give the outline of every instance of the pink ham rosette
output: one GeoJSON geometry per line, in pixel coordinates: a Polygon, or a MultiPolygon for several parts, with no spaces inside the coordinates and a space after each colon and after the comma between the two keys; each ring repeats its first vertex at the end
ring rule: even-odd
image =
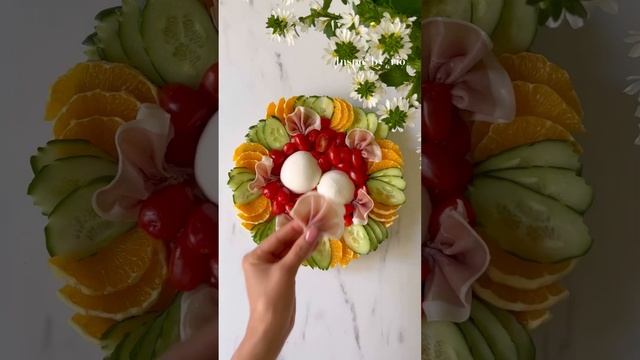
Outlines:
{"type": "Polygon", "coordinates": [[[289,215],[283,214],[279,215],[276,219],[276,228],[278,229],[292,221],[297,221],[303,225],[304,229],[311,227],[315,227],[318,231],[320,238],[328,237],[334,239],[339,239],[342,235],[344,231],[344,206],[340,206],[316,191],[313,191],[301,196],[296,202],[289,215]]]}
{"type": "Polygon", "coordinates": [[[318,113],[309,108],[303,107],[297,107],[294,112],[286,116],[284,125],[288,133],[293,136],[299,134],[305,135],[312,130],[321,130],[321,119],[318,113]]]}
{"type": "MultiPolygon", "coordinates": [[[[492,53],[492,43],[489,37],[479,28],[472,24],[462,21],[440,18],[435,18],[422,21],[422,42],[423,64],[422,82],[428,84],[444,84],[450,86],[451,92],[451,100],[454,106],[468,114],[470,120],[479,121],[502,122],[510,122],[515,116],[515,99],[511,79],[492,53]]],[[[427,101],[423,105],[423,113],[429,113],[427,101]]]]}
{"type": "Polygon", "coordinates": [[[269,156],[263,156],[260,162],[255,165],[255,178],[248,186],[249,190],[253,192],[262,190],[270,181],[275,178],[271,175],[274,166],[273,159],[269,156]]]}
{"type": "Polygon", "coordinates": [[[136,119],[121,126],[118,130],[115,138],[119,159],[117,174],[110,184],[95,193],[93,199],[94,210],[102,217],[114,221],[136,221],[141,203],[156,190],[168,184],[181,182],[190,175],[191,170],[174,168],[167,165],[164,160],[167,147],[173,135],[173,130],[170,120],[170,115],[157,105],[143,104],[140,108],[136,119]]]}
{"type": "MultiPolygon", "coordinates": [[[[459,200],[457,205],[450,207],[443,212],[440,218],[440,229],[435,238],[426,240],[426,245],[423,250],[430,272],[425,282],[423,309],[429,321],[442,321],[461,322],[467,320],[470,314],[470,307],[472,299],[472,285],[484,272],[488,265],[490,257],[488,249],[485,243],[469,224],[464,204],[459,200]]],[[[430,201],[427,194],[426,205],[428,205],[427,218],[430,214],[430,201]]]]}
{"type": "Polygon", "coordinates": [[[374,207],[374,203],[373,199],[369,196],[367,192],[364,188],[360,188],[357,192],[356,197],[352,202],[354,208],[353,217],[353,223],[357,225],[366,225],[368,222],[368,216],[374,207]]]}
{"type": "Polygon", "coordinates": [[[375,140],[374,134],[367,130],[357,128],[349,131],[346,136],[345,143],[349,148],[361,150],[364,159],[371,162],[379,162],[382,158],[382,151],[379,145],[375,140]]]}

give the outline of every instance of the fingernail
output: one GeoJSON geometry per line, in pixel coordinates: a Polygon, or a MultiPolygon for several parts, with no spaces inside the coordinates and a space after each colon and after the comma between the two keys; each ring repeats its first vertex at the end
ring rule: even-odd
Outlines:
{"type": "Polygon", "coordinates": [[[312,227],[307,228],[306,232],[305,233],[305,241],[312,243],[316,241],[318,236],[318,232],[317,228],[312,226],[312,227]]]}

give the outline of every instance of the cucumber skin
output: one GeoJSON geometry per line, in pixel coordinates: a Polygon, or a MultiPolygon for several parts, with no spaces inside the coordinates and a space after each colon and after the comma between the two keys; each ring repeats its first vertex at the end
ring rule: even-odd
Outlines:
{"type": "Polygon", "coordinates": [[[525,51],[529,49],[533,43],[537,35],[538,29],[538,8],[532,5],[527,4],[527,0],[504,0],[503,10],[499,20],[492,34],[492,38],[494,45],[494,51],[496,54],[511,53],[517,53],[525,51]],[[529,14],[531,17],[533,26],[532,32],[526,45],[522,44],[513,44],[514,39],[507,38],[517,32],[522,33],[521,28],[522,26],[526,26],[521,19],[518,19],[517,23],[517,30],[514,28],[509,29],[510,24],[507,22],[511,21],[515,22],[513,14],[509,14],[506,10],[518,5],[530,6],[533,12],[529,14]]]}
{"type": "Polygon", "coordinates": [[[365,229],[363,225],[352,225],[345,229],[343,236],[346,245],[353,251],[361,255],[365,255],[371,252],[371,243],[365,229]],[[359,243],[364,246],[356,246],[357,243],[359,243]],[[364,237],[366,237],[366,242],[361,240],[365,240],[364,237]],[[358,241],[356,243],[353,238],[358,241]]]}
{"type": "Polygon", "coordinates": [[[395,187],[377,179],[373,178],[368,180],[366,184],[369,193],[373,199],[385,205],[391,206],[395,206],[402,205],[406,202],[406,196],[403,191],[395,187]]]}
{"type": "Polygon", "coordinates": [[[155,346],[162,331],[164,322],[167,316],[167,312],[164,312],[152,322],[145,334],[140,338],[138,340],[130,354],[130,359],[140,360],[155,359],[155,346]]]}
{"type": "Polygon", "coordinates": [[[160,335],[157,341],[156,341],[154,353],[156,356],[160,356],[166,352],[172,345],[180,341],[181,304],[182,293],[179,293],[174,299],[172,304],[166,312],[166,317],[164,321],[160,335]]]}
{"type": "Polygon", "coordinates": [[[317,267],[322,270],[328,270],[330,266],[331,262],[331,249],[329,239],[325,238],[320,241],[317,247],[312,254],[311,258],[317,267]],[[321,257],[323,251],[325,252],[325,256],[321,257]]]}
{"type": "Polygon", "coordinates": [[[493,353],[490,348],[485,339],[480,332],[480,330],[474,324],[472,320],[468,319],[468,320],[462,323],[457,324],[458,328],[460,329],[468,344],[473,356],[477,360],[495,360],[493,353]]]}
{"type": "Polygon", "coordinates": [[[261,192],[257,191],[253,192],[249,190],[248,185],[253,180],[249,180],[240,185],[234,192],[233,197],[234,204],[241,205],[248,203],[256,199],[261,196],[261,192]]]}
{"type": "Polygon", "coordinates": [[[267,144],[269,149],[282,150],[283,146],[288,143],[290,139],[288,134],[285,128],[279,120],[275,118],[266,119],[265,124],[263,128],[264,139],[267,144]]]}
{"type": "Polygon", "coordinates": [[[509,360],[518,359],[516,347],[507,331],[502,326],[498,320],[480,301],[474,300],[471,305],[471,313],[470,317],[487,342],[494,355],[496,360],[509,360]]]}
{"type": "Polygon", "coordinates": [[[518,360],[535,360],[536,356],[536,349],[535,344],[529,333],[523,325],[518,322],[512,314],[507,311],[486,303],[483,303],[497,319],[510,336],[516,347],[518,355],[518,360]]]}
{"type": "Polygon", "coordinates": [[[158,315],[154,313],[149,313],[123,320],[113,325],[103,333],[100,340],[101,344],[101,348],[105,353],[109,354],[113,353],[118,344],[130,333],[139,327],[144,326],[158,315]],[[120,329],[132,323],[135,325],[129,330],[121,331],[120,329]]]}
{"type": "Polygon", "coordinates": [[[112,157],[89,142],[85,140],[75,139],[67,140],[59,139],[55,139],[47,142],[44,147],[38,147],[37,153],[30,158],[30,163],[34,176],[45,166],[56,160],[69,157],[85,155],[86,156],[95,156],[110,160],[114,160],[112,157]],[[59,152],[64,152],[67,153],[63,155],[59,152]]]}
{"type": "Polygon", "coordinates": [[[500,21],[500,20],[504,6],[505,0],[471,0],[472,8],[472,23],[476,25],[482,29],[486,33],[490,35],[492,34],[500,21]],[[484,21],[481,22],[476,16],[477,12],[476,9],[479,5],[480,2],[484,2],[488,6],[499,6],[500,8],[498,13],[493,24],[489,25],[483,23],[484,21]],[[499,5],[495,4],[500,1],[499,5]]]}
{"type": "Polygon", "coordinates": [[[525,168],[537,166],[548,167],[555,167],[579,171],[581,167],[578,155],[572,145],[568,142],[560,140],[545,140],[536,143],[524,145],[514,148],[506,150],[487,159],[475,165],[474,170],[475,175],[482,174],[490,171],[519,168],[525,168]],[[531,155],[535,153],[535,157],[531,155]],[[517,160],[517,164],[513,162],[517,160]]]}
{"type": "Polygon", "coordinates": [[[97,22],[95,27],[97,43],[97,47],[102,49],[106,60],[111,62],[128,64],[129,60],[126,55],[123,48],[118,35],[119,29],[119,19],[121,12],[121,7],[115,7],[103,10],[94,17],[97,22]]]}

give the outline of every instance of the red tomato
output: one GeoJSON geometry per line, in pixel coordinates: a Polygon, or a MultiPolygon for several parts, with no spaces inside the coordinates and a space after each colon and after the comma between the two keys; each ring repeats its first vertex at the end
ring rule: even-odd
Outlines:
{"type": "Polygon", "coordinates": [[[179,231],[183,228],[188,215],[196,205],[196,201],[191,187],[185,184],[168,185],[152,194],[142,203],[138,218],[138,225],[150,235],[155,238],[170,241],[174,240],[179,231]]]}
{"type": "Polygon", "coordinates": [[[443,143],[444,148],[454,157],[465,158],[469,153],[471,149],[471,132],[467,123],[458,116],[454,116],[451,131],[449,136],[443,143]]]}
{"type": "Polygon", "coordinates": [[[444,84],[426,82],[422,84],[423,106],[423,116],[422,137],[423,141],[441,142],[448,138],[453,120],[455,109],[452,103],[451,86],[444,84]]]}
{"type": "Polygon", "coordinates": [[[283,148],[283,151],[286,156],[290,156],[291,155],[299,150],[296,144],[290,142],[286,144],[285,144],[283,148]]]}
{"type": "Polygon", "coordinates": [[[351,215],[347,214],[345,214],[343,218],[344,220],[345,226],[351,226],[353,223],[353,219],[351,215]]]}
{"type": "Polygon", "coordinates": [[[361,169],[365,161],[362,155],[362,151],[358,149],[353,149],[352,152],[352,156],[351,161],[355,169],[361,169]]]}
{"type": "Polygon", "coordinates": [[[354,211],[355,210],[353,205],[349,203],[344,205],[345,209],[345,213],[348,214],[352,214],[354,211]]]}
{"type": "Polygon", "coordinates": [[[316,139],[320,133],[320,131],[316,129],[312,129],[306,136],[310,143],[314,144],[316,140],[316,139]]]}
{"type": "Polygon", "coordinates": [[[334,146],[329,149],[328,154],[329,158],[334,166],[336,166],[342,162],[342,155],[341,148],[334,146]]]}
{"type": "Polygon", "coordinates": [[[278,181],[273,181],[266,184],[263,189],[263,194],[267,199],[271,200],[275,200],[279,192],[282,187],[281,183],[278,181]]]}
{"type": "Polygon", "coordinates": [[[430,192],[436,192],[442,195],[460,194],[464,192],[468,183],[472,176],[473,171],[471,163],[467,159],[454,158],[444,149],[437,145],[428,142],[422,144],[422,179],[424,184],[430,192]]]}
{"type": "Polygon", "coordinates": [[[169,163],[180,167],[193,168],[198,145],[201,133],[201,131],[194,131],[196,132],[178,134],[176,133],[169,143],[165,155],[165,160],[169,163]]]}
{"type": "Polygon", "coordinates": [[[185,230],[189,246],[194,250],[203,255],[208,255],[217,259],[218,255],[218,206],[212,203],[208,202],[197,207],[189,216],[185,230]]]}
{"type": "Polygon", "coordinates": [[[269,154],[269,155],[272,159],[274,164],[274,166],[283,165],[285,158],[286,160],[286,156],[284,152],[279,150],[271,150],[269,154]]]}
{"type": "Polygon", "coordinates": [[[219,84],[219,76],[218,63],[215,63],[210,67],[204,75],[201,82],[200,86],[200,90],[204,93],[209,94],[209,100],[213,105],[214,112],[218,110],[219,84]]]}
{"type": "Polygon", "coordinates": [[[340,158],[341,162],[350,164],[351,165],[353,164],[352,159],[353,155],[352,150],[345,146],[341,146],[343,147],[340,147],[340,158]]]}
{"type": "Polygon", "coordinates": [[[332,137],[331,133],[327,131],[324,130],[316,137],[315,142],[315,147],[316,151],[323,153],[327,151],[331,147],[332,137]]]}
{"type": "Polygon", "coordinates": [[[324,129],[330,129],[331,121],[331,119],[323,118],[321,118],[321,128],[324,129]]]}
{"type": "Polygon", "coordinates": [[[334,142],[335,146],[337,146],[341,147],[346,146],[345,141],[345,135],[343,134],[339,134],[336,137],[334,142]]]}
{"type": "Polygon", "coordinates": [[[289,190],[285,188],[282,188],[278,193],[278,194],[275,200],[276,202],[280,202],[284,204],[286,204],[290,203],[291,194],[289,190]]]}
{"type": "Polygon", "coordinates": [[[182,232],[178,238],[175,250],[171,255],[169,265],[169,280],[172,286],[181,291],[189,291],[194,289],[201,284],[207,281],[209,277],[210,269],[209,259],[189,247],[185,232],[182,232]]]}
{"type": "Polygon", "coordinates": [[[297,134],[293,136],[292,141],[296,145],[298,149],[304,151],[308,151],[310,150],[310,146],[309,142],[306,137],[302,134],[297,134]]]}
{"type": "Polygon", "coordinates": [[[286,210],[286,204],[278,201],[274,201],[272,204],[272,210],[275,215],[278,215],[284,213],[286,210]]]}
{"type": "Polygon", "coordinates": [[[365,185],[365,184],[367,180],[367,174],[364,173],[355,169],[352,169],[349,173],[349,175],[351,179],[357,187],[365,185]]]}
{"type": "Polygon", "coordinates": [[[346,174],[348,175],[352,171],[352,167],[350,163],[347,163],[341,162],[337,165],[335,165],[335,168],[338,170],[342,171],[346,174]]]}
{"type": "Polygon", "coordinates": [[[332,163],[328,155],[324,155],[318,160],[318,164],[322,172],[326,172],[332,169],[332,163]]]}
{"type": "Polygon", "coordinates": [[[458,201],[462,201],[465,208],[466,215],[469,223],[472,227],[475,223],[475,213],[470,203],[462,196],[452,196],[446,200],[436,205],[432,211],[430,217],[428,229],[429,233],[431,239],[434,239],[437,235],[440,229],[440,218],[445,210],[451,207],[457,207],[458,201]]]}
{"type": "Polygon", "coordinates": [[[177,135],[184,133],[191,133],[200,131],[200,133],[214,112],[213,106],[207,98],[206,94],[202,92],[181,84],[168,84],[161,88],[159,94],[159,102],[161,107],[171,115],[171,122],[177,135]]]}

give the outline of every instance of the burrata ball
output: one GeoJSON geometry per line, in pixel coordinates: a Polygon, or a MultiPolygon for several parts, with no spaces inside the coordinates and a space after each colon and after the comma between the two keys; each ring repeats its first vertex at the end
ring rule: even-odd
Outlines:
{"type": "Polygon", "coordinates": [[[283,164],[280,173],[280,180],[284,186],[294,193],[299,194],[304,194],[314,189],[319,183],[322,172],[316,160],[311,153],[304,151],[298,151],[287,158],[283,164]]]}
{"type": "Polygon", "coordinates": [[[323,174],[317,187],[317,191],[329,199],[338,204],[342,205],[350,203],[353,199],[355,188],[354,184],[346,173],[338,170],[332,170],[323,174]]]}

